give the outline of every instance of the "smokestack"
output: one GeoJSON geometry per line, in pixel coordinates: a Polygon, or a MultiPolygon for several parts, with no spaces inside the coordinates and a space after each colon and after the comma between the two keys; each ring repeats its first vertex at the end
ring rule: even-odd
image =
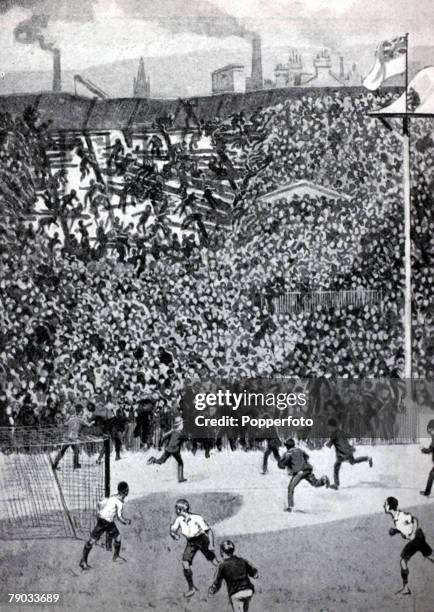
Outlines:
{"type": "Polygon", "coordinates": [[[251,85],[251,89],[262,89],[263,87],[262,55],[261,46],[261,37],[255,33],[252,38],[252,62],[251,85]]]}
{"type": "Polygon", "coordinates": [[[340,56],[340,77],[343,78],[345,77],[344,64],[344,60],[343,56],[340,56]]]}
{"type": "Polygon", "coordinates": [[[52,50],[53,58],[53,86],[52,90],[57,93],[61,91],[61,59],[60,50],[56,48],[52,50]]]}

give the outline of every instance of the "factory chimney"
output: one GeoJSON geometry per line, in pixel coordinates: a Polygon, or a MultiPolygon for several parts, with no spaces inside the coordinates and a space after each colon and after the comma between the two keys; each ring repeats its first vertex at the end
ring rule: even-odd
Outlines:
{"type": "Polygon", "coordinates": [[[344,59],[343,56],[340,56],[340,75],[339,73],[340,78],[344,79],[345,77],[344,63],[344,59]]]}
{"type": "Polygon", "coordinates": [[[254,90],[263,88],[263,79],[262,62],[261,39],[260,35],[255,33],[252,38],[252,69],[250,85],[250,89],[254,90]]]}
{"type": "Polygon", "coordinates": [[[61,55],[59,49],[52,49],[53,61],[53,86],[52,88],[53,92],[61,92],[61,55]]]}

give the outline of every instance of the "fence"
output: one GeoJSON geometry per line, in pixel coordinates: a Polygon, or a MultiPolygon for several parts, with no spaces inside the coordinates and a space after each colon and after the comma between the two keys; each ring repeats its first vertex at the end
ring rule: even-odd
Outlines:
{"type": "Polygon", "coordinates": [[[313,311],[319,306],[327,308],[341,308],[349,305],[359,307],[367,305],[375,305],[379,304],[382,308],[383,301],[382,290],[358,290],[324,291],[300,292],[287,292],[279,296],[272,299],[274,310],[278,313],[289,313],[309,311],[313,311]]]}

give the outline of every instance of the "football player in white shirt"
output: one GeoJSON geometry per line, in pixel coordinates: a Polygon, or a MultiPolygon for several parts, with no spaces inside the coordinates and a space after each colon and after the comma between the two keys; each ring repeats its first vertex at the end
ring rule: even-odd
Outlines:
{"type": "Polygon", "coordinates": [[[119,482],[117,489],[117,494],[107,498],[103,498],[99,503],[98,517],[96,525],[92,531],[89,539],[86,543],[83,549],[82,557],[79,564],[82,570],[87,570],[91,567],[88,564],[88,556],[93,546],[99,539],[103,533],[107,533],[110,541],[114,540],[114,550],[113,561],[126,561],[119,555],[121,546],[121,536],[114,519],[119,520],[123,525],[131,525],[131,520],[123,517],[123,509],[124,501],[129,492],[129,485],[125,482],[119,482]]]}
{"type": "Polygon", "coordinates": [[[384,509],[386,513],[391,515],[395,526],[389,529],[389,535],[393,536],[399,533],[407,542],[401,553],[401,574],[403,585],[397,594],[407,595],[412,594],[408,585],[408,577],[409,575],[408,562],[417,552],[421,552],[425,558],[434,563],[433,550],[425,540],[425,536],[422,530],[418,525],[418,519],[411,514],[398,509],[398,500],[394,497],[388,497],[384,504],[384,509]]]}
{"type": "Polygon", "coordinates": [[[188,501],[184,499],[179,499],[175,504],[175,509],[177,517],[170,527],[170,534],[173,539],[179,540],[180,536],[178,532],[180,531],[187,541],[185,549],[182,558],[183,572],[188,585],[188,590],[184,596],[188,598],[194,595],[197,589],[194,585],[193,580],[192,563],[195,555],[200,550],[207,560],[211,562],[217,567],[218,563],[214,550],[214,536],[211,528],[201,516],[190,512],[190,506],[188,501]]]}

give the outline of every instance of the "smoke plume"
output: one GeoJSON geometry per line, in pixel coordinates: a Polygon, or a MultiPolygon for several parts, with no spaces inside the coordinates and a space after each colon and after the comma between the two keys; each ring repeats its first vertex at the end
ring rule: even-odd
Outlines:
{"type": "Polygon", "coordinates": [[[0,0],[0,13],[5,13],[14,8],[20,8],[27,9],[32,11],[32,16],[20,22],[16,27],[14,31],[14,35],[17,42],[25,44],[33,44],[38,43],[41,49],[52,53],[57,50],[54,44],[47,41],[43,32],[47,27],[50,20],[54,21],[58,20],[71,21],[87,21],[93,19],[93,6],[94,0],[0,0]]]}
{"type": "MultiPolygon", "coordinates": [[[[235,17],[223,11],[208,0],[114,0],[124,17],[157,23],[161,27],[174,34],[188,33],[211,37],[223,38],[232,36],[241,37],[251,42],[257,34],[249,30],[235,17]]],[[[43,32],[47,28],[49,21],[94,21],[94,7],[98,0],[4,0],[0,2],[0,12],[5,12],[15,7],[30,9],[33,13],[31,17],[19,23],[14,32],[15,38],[19,43],[32,44],[38,43],[43,50],[53,52],[56,46],[47,42],[43,32]]],[[[100,7],[113,2],[113,0],[99,0],[100,7]]]]}
{"type": "Polygon", "coordinates": [[[24,20],[17,25],[14,31],[14,35],[17,42],[25,44],[33,44],[38,42],[41,49],[53,53],[56,49],[55,45],[46,41],[44,36],[42,30],[46,28],[48,24],[49,18],[47,15],[33,15],[28,19],[24,20]]]}
{"type": "Polygon", "coordinates": [[[117,0],[117,4],[126,16],[147,21],[152,21],[173,33],[189,33],[221,38],[233,36],[245,38],[249,40],[253,37],[254,33],[245,28],[237,18],[224,12],[207,0],[117,0]]]}
{"type": "Polygon", "coordinates": [[[14,8],[28,9],[35,15],[46,15],[52,21],[60,20],[71,22],[73,21],[78,22],[91,21],[94,17],[94,5],[97,0],[0,0],[0,14],[5,13],[14,8]]]}

